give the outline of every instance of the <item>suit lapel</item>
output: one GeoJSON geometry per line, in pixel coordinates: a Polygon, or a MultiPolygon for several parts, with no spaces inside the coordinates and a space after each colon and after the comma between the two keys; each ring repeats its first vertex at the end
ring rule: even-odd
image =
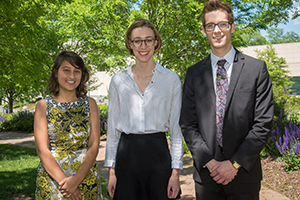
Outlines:
{"type": "Polygon", "coordinates": [[[245,59],[243,55],[238,51],[236,49],[236,53],[234,61],[232,68],[232,70],[229,87],[228,90],[226,102],[225,111],[225,116],[227,111],[233,95],[234,91],[236,87],[236,85],[240,76],[240,74],[243,68],[245,63],[244,59],[245,59]]]}
{"type": "Polygon", "coordinates": [[[212,69],[210,55],[206,57],[204,61],[203,66],[206,69],[203,72],[204,88],[208,88],[210,99],[211,97],[211,101],[210,101],[213,107],[214,106],[215,108],[216,100],[216,99],[214,87],[214,83],[212,73],[212,69]]]}

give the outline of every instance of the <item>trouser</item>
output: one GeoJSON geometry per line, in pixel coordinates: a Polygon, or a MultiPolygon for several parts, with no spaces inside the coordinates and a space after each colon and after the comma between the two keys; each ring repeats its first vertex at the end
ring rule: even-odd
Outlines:
{"type": "Polygon", "coordinates": [[[144,134],[128,134],[122,133],[119,143],[116,159],[115,170],[117,181],[114,197],[115,200],[168,200],[167,195],[167,191],[168,181],[171,175],[172,170],[171,167],[171,158],[166,138],[165,133],[161,132],[160,133],[144,134]]]}

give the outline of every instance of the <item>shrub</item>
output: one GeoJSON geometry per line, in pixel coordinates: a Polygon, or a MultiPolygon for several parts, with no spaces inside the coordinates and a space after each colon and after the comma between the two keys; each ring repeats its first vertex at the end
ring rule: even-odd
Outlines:
{"type": "Polygon", "coordinates": [[[0,123],[3,123],[1,122],[6,121],[5,117],[0,114],[0,123]]]}
{"type": "Polygon", "coordinates": [[[102,135],[106,134],[107,130],[107,120],[108,112],[108,108],[107,104],[99,104],[98,107],[99,112],[100,126],[100,134],[102,135]]]}
{"type": "Polygon", "coordinates": [[[27,132],[33,132],[34,117],[34,113],[32,112],[26,112],[22,111],[24,112],[19,112],[19,120],[17,124],[18,130],[21,130],[27,132]]]}
{"type": "Polygon", "coordinates": [[[6,119],[6,118],[0,114],[0,132],[2,129],[2,123],[7,120],[6,119]]]}
{"type": "Polygon", "coordinates": [[[0,126],[1,130],[7,130],[7,131],[11,130],[16,131],[33,132],[33,128],[34,114],[33,112],[25,111],[20,111],[22,112],[12,113],[6,116],[6,120],[1,123],[0,126]]]}
{"type": "Polygon", "coordinates": [[[285,116],[283,116],[283,112],[281,112],[280,116],[276,117],[273,130],[268,142],[264,150],[266,152],[267,150],[269,154],[274,156],[281,155],[283,159],[286,164],[286,170],[288,173],[299,170],[300,162],[300,153],[299,149],[300,137],[300,125],[297,121],[293,119],[289,119],[285,116]]]}

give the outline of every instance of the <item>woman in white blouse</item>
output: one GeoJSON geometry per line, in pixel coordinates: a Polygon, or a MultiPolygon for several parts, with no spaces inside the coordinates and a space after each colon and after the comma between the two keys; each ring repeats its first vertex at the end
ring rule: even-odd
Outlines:
{"type": "Polygon", "coordinates": [[[110,84],[109,93],[108,125],[107,136],[106,157],[104,166],[109,168],[109,177],[107,186],[108,194],[116,200],[158,200],[175,199],[178,194],[180,189],[179,178],[180,170],[183,166],[183,158],[182,135],[179,124],[179,120],[181,104],[181,83],[179,78],[174,72],[161,66],[158,62],[154,62],[153,54],[159,51],[162,45],[162,40],[156,28],[152,25],[150,21],[143,19],[137,19],[129,28],[126,33],[125,43],[129,53],[135,57],[135,64],[119,72],[113,76],[110,84]],[[165,134],[168,130],[170,132],[171,150],[171,156],[168,146],[165,134]]]}

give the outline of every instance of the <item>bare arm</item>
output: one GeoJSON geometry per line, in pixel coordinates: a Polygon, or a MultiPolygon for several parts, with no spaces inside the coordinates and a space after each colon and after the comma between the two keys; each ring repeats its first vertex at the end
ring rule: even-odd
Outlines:
{"type": "Polygon", "coordinates": [[[43,166],[50,176],[58,183],[67,177],[61,169],[60,167],[51,153],[49,149],[49,140],[47,127],[48,121],[47,123],[46,112],[46,100],[43,99],[38,102],[36,106],[35,114],[34,119],[34,131],[36,150],[39,157],[43,166]]]}

